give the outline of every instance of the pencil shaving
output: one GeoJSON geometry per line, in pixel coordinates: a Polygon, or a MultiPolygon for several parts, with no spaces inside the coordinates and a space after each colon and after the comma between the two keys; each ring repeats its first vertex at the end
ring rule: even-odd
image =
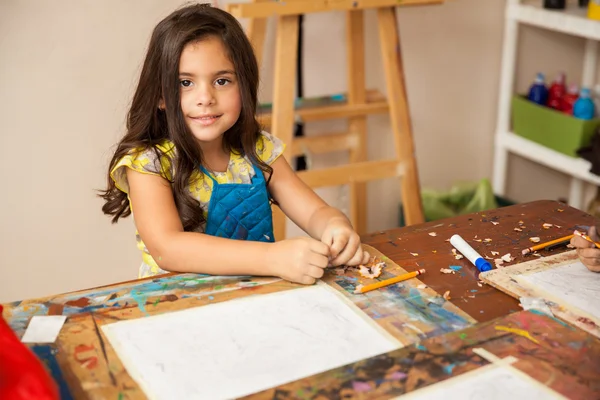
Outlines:
{"type": "Polygon", "coordinates": [[[411,252],[410,254],[413,256],[415,256],[415,257],[419,255],[420,254],[411,252]]]}
{"type": "Polygon", "coordinates": [[[494,225],[498,225],[499,223],[500,222],[492,221],[490,222],[494,225]]]}
{"type": "Polygon", "coordinates": [[[357,285],[354,291],[355,294],[359,294],[362,293],[362,288],[365,287],[361,284],[360,284],[358,285],[357,285]]]}
{"type": "Polygon", "coordinates": [[[543,229],[549,229],[554,225],[549,223],[545,223],[542,225],[543,229]]]}
{"type": "Polygon", "coordinates": [[[514,228],[514,231],[518,232],[522,232],[522,229],[518,228],[514,228]]]}
{"type": "Polygon", "coordinates": [[[483,241],[486,243],[488,243],[492,242],[492,239],[490,238],[485,238],[483,241]]]}
{"type": "Polygon", "coordinates": [[[452,249],[452,254],[454,255],[455,259],[459,260],[463,258],[463,255],[459,254],[458,254],[456,249],[452,249]]]}
{"type": "Polygon", "coordinates": [[[451,296],[450,298],[450,292],[449,290],[447,291],[443,294],[443,298],[446,300],[450,300],[451,296]]]}
{"type": "Polygon", "coordinates": [[[493,256],[501,254],[497,251],[491,251],[491,253],[493,256]]]}
{"type": "Polygon", "coordinates": [[[431,232],[427,234],[430,234],[428,235],[433,237],[437,236],[437,233],[436,232],[431,232]]]}
{"type": "Polygon", "coordinates": [[[441,268],[440,271],[441,273],[448,274],[455,274],[456,271],[452,270],[453,269],[441,268]]]}
{"type": "Polygon", "coordinates": [[[360,275],[366,278],[372,279],[376,278],[380,276],[382,272],[382,263],[371,266],[365,266],[363,265],[359,266],[359,271],[360,275]]]}
{"type": "Polygon", "coordinates": [[[501,257],[503,261],[508,262],[510,262],[514,260],[514,258],[510,255],[512,254],[509,253],[505,254],[505,255],[501,257]]]}
{"type": "Polygon", "coordinates": [[[540,238],[538,237],[530,237],[529,240],[530,241],[534,243],[538,243],[540,242],[540,238]]]}

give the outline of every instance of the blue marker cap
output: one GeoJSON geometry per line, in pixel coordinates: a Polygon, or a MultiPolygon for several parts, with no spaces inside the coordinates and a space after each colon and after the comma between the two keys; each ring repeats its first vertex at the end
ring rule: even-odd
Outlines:
{"type": "Polygon", "coordinates": [[[483,272],[491,270],[492,268],[491,264],[486,260],[482,258],[477,258],[479,259],[476,259],[475,265],[480,272],[483,272]]]}

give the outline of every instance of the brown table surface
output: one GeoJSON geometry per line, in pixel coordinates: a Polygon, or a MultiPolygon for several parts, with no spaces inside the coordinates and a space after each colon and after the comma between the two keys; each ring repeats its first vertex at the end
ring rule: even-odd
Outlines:
{"type": "MultiPolygon", "coordinates": [[[[99,326],[121,320],[137,318],[185,308],[214,303],[252,294],[262,294],[291,289],[300,286],[270,278],[218,277],[212,279],[192,274],[168,274],[163,276],[121,283],[98,288],[5,304],[4,317],[19,336],[23,333],[32,315],[69,315],[68,319],[56,343],[44,346],[30,346],[47,365],[64,393],[71,392],[75,397],[135,399],[144,397],[143,393],[128,374],[110,344],[100,332],[99,326]]],[[[425,268],[428,272],[418,278],[438,293],[450,292],[451,300],[445,303],[439,296],[429,289],[423,292],[426,303],[437,307],[441,314],[433,315],[421,325],[424,332],[422,339],[458,330],[474,324],[464,312],[480,323],[521,310],[516,300],[487,285],[478,283],[478,270],[465,258],[457,260],[452,253],[452,247],[447,240],[454,234],[459,234],[482,255],[497,258],[509,252],[515,258],[509,265],[527,261],[534,256],[522,256],[521,251],[532,244],[528,238],[536,236],[543,242],[571,234],[575,230],[598,222],[594,217],[561,203],[550,201],[537,201],[408,227],[377,232],[363,236],[363,242],[371,246],[407,271],[425,268]],[[436,321],[443,321],[441,315],[454,317],[454,326],[447,324],[435,330],[436,321]],[[442,274],[440,268],[460,267],[456,274],[442,274]],[[548,230],[543,227],[544,223],[553,224],[548,230]],[[499,252],[493,257],[491,251],[499,252]]],[[[396,328],[397,338],[403,335],[395,306],[384,310],[377,303],[381,293],[371,292],[370,303],[358,304],[367,314],[373,317],[373,307],[388,314],[376,321],[382,326],[396,328]]],[[[326,281],[351,296],[347,287],[341,287],[333,274],[328,274],[326,281]]],[[[544,256],[569,250],[565,246],[549,251],[539,251],[544,256]]],[[[405,344],[418,342],[419,336],[412,332],[405,344]]],[[[393,265],[387,274],[399,273],[393,265]]],[[[407,282],[405,287],[416,284],[407,282]]],[[[401,291],[396,296],[403,296],[401,291]]]]}
{"type": "MultiPolygon", "coordinates": [[[[480,255],[492,258],[490,262],[495,269],[494,260],[510,252],[514,260],[504,266],[512,265],[534,259],[532,255],[522,256],[522,250],[536,244],[529,241],[530,237],[539,237],[541,243],[572,234],[575,229],[583,230],[599,221],[586,213],[560,202],[544,200],[495,209],[433,222],[368,234],[362,237],[363,242],[374,247],[408,271],[413,271],[423,268],[428,272],[418,278],[440,294],[450,290],[451,301],[468,314],[480,322],[488,321],[521,309],[517,300],[488,285],[478,286],[478,270],[465,258],[456,260],[451,252],[453,247],[447,240],[454,234],[460,234],[480,255]],[[461,266],[460,271],[455,274],[444,274],[439,271],[450,266],[461,266]],[[544,223],[554,224],[549,230],[543,227],[544,223]],[[428,235],[433,232],[437,233],[435,237],[428,235]],[[483,239],[492,239],[488,244],[483,239]],[[492,251],[498,252],[498,255],[492,255],[492,251]],[[523,231],[514,231],[516,227],[523,231]]],[[[565,246],[537,252],[543,256],[555,254],[570,250],[565,246]]]]}

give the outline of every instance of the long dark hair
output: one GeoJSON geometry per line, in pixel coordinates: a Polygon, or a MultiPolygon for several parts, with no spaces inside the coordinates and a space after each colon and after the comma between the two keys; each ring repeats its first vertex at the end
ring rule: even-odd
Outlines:
{"type": "Polygon", "coordinates": [[[175,202],[185,231],[195,231],[204,220],[199,202],[192,197],[188,190],[192,174],[202,163],[201,150],[185,123],[180,102],[179,65],[181,53],[186,45],[210,37],[215,37],[221,40],[235,69],[239,86],[242,106],[239,119],[223,136],[224,149],[246,156],[270,177],[273,169],[259,159],[256,152],[256,143],[259,138],[261,129],[256,117],[259,71],[256,58],[251,45],[238,21],[226,12],[206,4],[192,4],[177,10],[160,22],[153,31],[137,88],[127,117],[126,134],[120,142],[110,163],[107,187],[100,195],[105,201],[102,209],[105,214],[113,216],[112,222],[116,223],[120,218],[130,216],[131,210],[127,195],[118,189],[110,176],[110,172],[122,157],[134,151],[153,149],[158,157],[170,157],[174,173],[163,175],[170,176],[175,202]],[[171,140],[175,146],[175,152],[164,154],[155,146],[166,139],[171,140]],[[165,104],[164,111],[158,108],[162,98],[165,104]]]}

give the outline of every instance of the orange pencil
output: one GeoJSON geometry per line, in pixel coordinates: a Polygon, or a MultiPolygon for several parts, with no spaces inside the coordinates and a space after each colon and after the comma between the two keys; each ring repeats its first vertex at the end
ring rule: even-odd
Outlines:
{"type": "Polygon", "coordinates": [[[535,245],[523,250],[522,249],[522,254],[525,255],[545,248],[550,246],[559,244],[564,243],[568,243],[574,235],[573,234],[571,235],[560,238],[547,242],[535,245]]]}
{"type": "Polygon", "coordinates": [[[589,236],[583,233],[576,230],[575,229],[574,234],[581,237],[589,242],[593,244],[598,248],[600,249],[600,243],[598,242],[593,241],[589,236]]]}
{"type": "Polygon", "coordinates": [[[401,275],[382,281],[372,284],[364,286],[362,285],[358,285],[354,292],[357,294],[364,293],[383,287],[406,280],[413,278],[421,274],[425,273],[425,269],[420,269],[420,270],[408,273],[401,275]]]}

